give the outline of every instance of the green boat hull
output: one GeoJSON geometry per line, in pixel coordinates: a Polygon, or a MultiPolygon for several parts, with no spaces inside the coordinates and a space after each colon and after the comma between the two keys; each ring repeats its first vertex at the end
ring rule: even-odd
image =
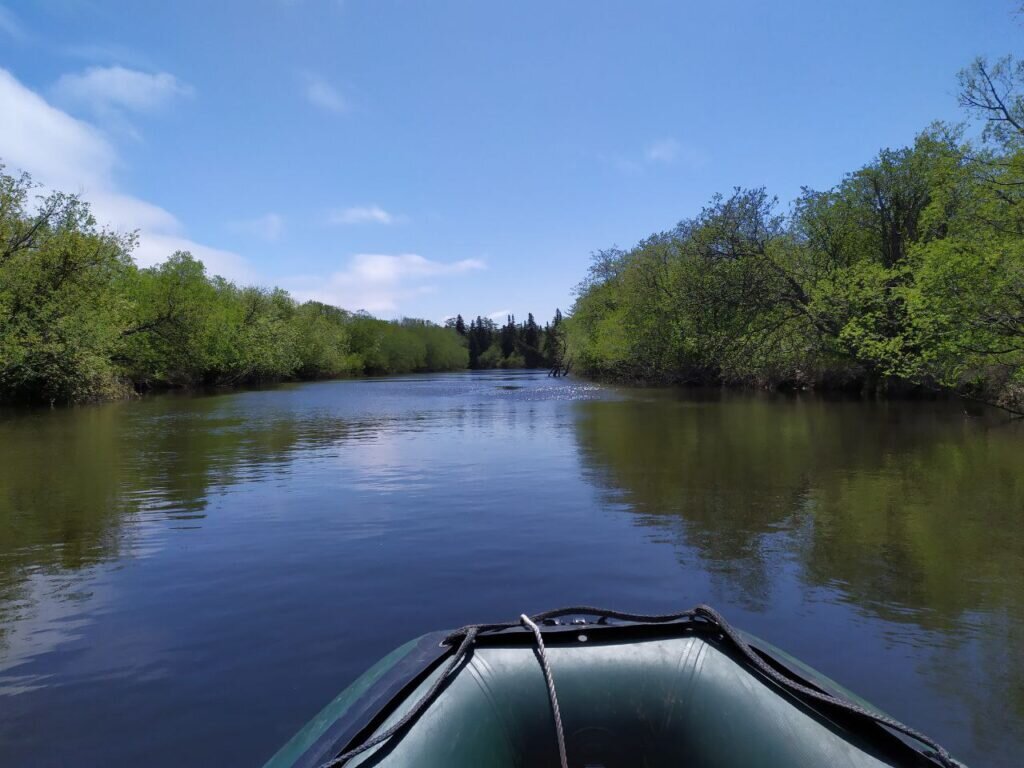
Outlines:
{"type": "MultiPolygon", "coordinates": [[[[703,766],[713,768],[935,766],[918,744],[863,718],[847,718],[795,695],[759,673],[715,637],[689,633],[665,636],[664,628],[583,626],[545,631],[546,654],[556,683],[570,767],[590,768],[703,766]]],[[[343,765],[395,768],[546,768],[560,765],[548,689],[533,644],[525,633],[508,632],[482,640],[426,710],[403,733],[349,760],[343,765]]],[[[427,692],[444,669],[443,632],[414,640],[385,657],[325,708],[266,764],[265,768],[317,768],[344,751],[395,724],[427,692]]],[[[854,698],[831,681],[766,644],[745,635],[759,652],[788,674],[833,695],[854,698]]]]}

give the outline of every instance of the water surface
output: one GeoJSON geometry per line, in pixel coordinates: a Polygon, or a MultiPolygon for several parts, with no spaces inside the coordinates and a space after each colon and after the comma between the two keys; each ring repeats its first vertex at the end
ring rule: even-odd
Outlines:
{"type": "Polygon", "coordinates": [[[793,653],[901,719],[930,733],[973,766],[1019,765],[1024,748],[1024,425],[969,414],[951,403],[872,403],[802,398],[616,389],[529,373],[491,372],[308,384],[213,396],[167,396],[97,407],[0,415],[0,763],[10,765],[258,766],[331,697],[387,650],[422,632],[576,603],[662,613],[709,601],[735,623],[793,653]]]}

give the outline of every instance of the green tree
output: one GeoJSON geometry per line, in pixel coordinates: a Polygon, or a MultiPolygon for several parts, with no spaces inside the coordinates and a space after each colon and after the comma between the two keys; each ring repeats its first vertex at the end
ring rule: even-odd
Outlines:
{"type": "Polygon", "coordinates": [[[560,309],[556,308],[554,316],[551,322],[546,324],[543,336],[542,348],[545,364],[551,368],[563,369],[565,362],[565,343],[563,321],[563,316],[560,309]]]}
{"type": "Polygon", "coordinates": [[[985,121],[984,146],[976,151],[964,150],[967,161],[935,178],[935,202],[926,215],[941,226],[941,235],[922,244],[916,254],[916,286],[908,300],[920,349],[920,369],[939,383],[1018,414],[1024,414],[1024,66],[1009,56],[991,66],[980,58],[960,74],[961,104],[985,121]]]}
{"type": "Polygon", "coordinates": [[[501,329],[499,340],[502,357],[507,358],[515,352],[518,336],[518,332],[515,321],[514,315],[508,315],[506,323],[501,329]]]}
{"type": "Polygon", "coordinates": [[[541,329],[537,324],[532,313],[528,313],[528,317],[522,328],[520,345],[525,368],[536,368],[544,365],[544,358],[541,348],[541,329]]]}
{"type": "Polygon", "coordinates": [[[218,297],[216,288],[207,277],[204,265],[186,252],[176,252],[162,264],[134,272],[125,283],[131,310],[128,326],[123,330],[118,357],[128,374],[137,385],[147,388],[154,385],[185,386],[201,382],[212,363],[208,346],[211,318],[218,297]]]}
{"type": "Polygon", "coordinates": [[[296,352],[300,361],[296,373],[299,377],[309,379],[350,375],[362,372],[362,361],[352,350],[348,324],[349,314],[342,309],[315,301],[309,301],[297,307],[293,321],[296,341],[296,352]]]}
{"type": "Polygon", "coordinates": [[[0,165],[0,397],[35,402],[61,403],[94,400],[121,394],[128,388],[112,359],[126,320],[128,304],[118,287],[133,268],[130,255],[135,243],[133,235],[121,235],[99,228],[86,205],[75,196],[54,192],[31,203],[35,187],[28,176],[7,176],[0,165]]]}
{"type": "Polygon", "coordinates": [[[479,316],[471,322],[469,332],[469,367],[475,369],[495,366],[482,363],[481,360],[491,347],[494,341],[496,330],[494,321],[489,318],[483,318],[479,316]]]}

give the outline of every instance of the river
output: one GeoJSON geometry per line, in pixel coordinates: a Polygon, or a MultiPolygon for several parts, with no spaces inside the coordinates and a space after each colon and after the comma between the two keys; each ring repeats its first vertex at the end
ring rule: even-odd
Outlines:
{"type": "Polygon", "coordinates": [[[524,372],[483,372],[289,385],[266,390],[199,396],[167,395],[94,407],[0,414],[0,763],[7,765],[258,766],[339,690],[387,650],[422,632],[572,604],[595,604],[643,612],[666,612],[708,601],[733,622],[799,657],[909,724],[928,732],[973,766],[1019,765],[1024,749],[1024,425],[943,402],[869,402],[772,395],[620,389],[524,372]]]}

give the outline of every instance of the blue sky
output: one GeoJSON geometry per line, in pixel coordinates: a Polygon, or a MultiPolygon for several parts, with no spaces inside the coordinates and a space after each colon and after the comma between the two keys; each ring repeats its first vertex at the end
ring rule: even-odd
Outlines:
{"type": "Polygon", "coordinates": [[[933,119],[959,120],[955,74],[975,56],[1016,52],[1024,30],[1011,2],[988,0],[748,2],[395,2],[391,0],[289,0],[145,3],[96,0],[8,1],[0,6],[0,158],[10,169],[27,170],[45,185],[84,194],[104,223],[141,232],[138,261],[153,264],[180,247],[190,249],[215,272],[388,317],[535,313],[540,321],[571,305],[571,290],[584,274],[593,249],[626,245],[695,213],[712,194],[739,185],[764,185],[786,202],[803,186],[829,187],[885,146],[902,146],[933,119]]]}

